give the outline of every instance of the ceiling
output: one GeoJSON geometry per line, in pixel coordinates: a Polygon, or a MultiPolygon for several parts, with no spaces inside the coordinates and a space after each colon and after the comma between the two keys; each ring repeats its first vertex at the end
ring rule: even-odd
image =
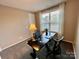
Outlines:
{"type": "Polygon", "coordinates": [[[32,12],[34,12],[48,8],[55,5],[64,1],[65,0],[0,0],[0,4],[6,6],[20,9],[32,12]]]}

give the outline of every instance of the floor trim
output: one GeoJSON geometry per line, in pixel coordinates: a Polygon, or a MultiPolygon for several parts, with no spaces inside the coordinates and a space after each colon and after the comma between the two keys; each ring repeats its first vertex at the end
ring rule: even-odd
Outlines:
{"type": "Polygon", "coordinates": [[[75,59],[77,59],[76,54],[76,50],[74,44],[73,47],[74,51],[75,59]]]}
{"type": "Polygon", "coordinates": [[[62,41],[68,42],[73,44],[73,42],[72,41],[64,40],[62,41]]]}
{"type": "Polygon", "coordinates": [[[2,52],[4,50],[16,45],[17,44],[22,43],[20,42],[26,41],[27,42],[29,38],[30,40],[30,37],[28,38],[26,38],[22,40],[10,45],[2,49],[3,48],[0,48],[0,52],[2,52]]]}

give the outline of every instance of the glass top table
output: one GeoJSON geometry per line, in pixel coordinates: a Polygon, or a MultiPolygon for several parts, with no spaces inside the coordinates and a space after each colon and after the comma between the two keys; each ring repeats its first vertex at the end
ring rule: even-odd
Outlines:
{"type": "Polygon", "coordinates": [[[39,41],[35,41],[29,40],[28,43],[31,47],[37,51],[39,51],[50,39],[51,38],[55,35],[57,34],[54,32],[48,32],[47,36],[46,33],[43,33],[41,37],[41,41],[37,42],[39,41]]]}
{"type": "MultiPolygon", "coordinates": [[[[33,49],[34,55],[35,55],[39,54],[36,52],[40,52],[40,49],[42,52],[43,46],[44,48],[46,44],[50,43],[51,39],[52,40],[57,38],[55,37],[57,33],[55,32],[48,32],[47,36],[46,33],[43,33],[41,37],[41,41],[37,42],[38,41],[31,41],[33,40],[28,41],[28,43],[33,49]],[[42,43],[42,47],[41,45],[42,43]]],[[[60,40],[56,40],[54,41],[58,41],[60,40]]]]}
{"type": "Polygon", "coordinates": [[[57,33],[52,32],[48,32],[47,36],[46,33],[43,33],[41,37],[41,41],[40,42],[44,44],[48,42],[49,41],[51,37],[52,37],[57,33]]]}

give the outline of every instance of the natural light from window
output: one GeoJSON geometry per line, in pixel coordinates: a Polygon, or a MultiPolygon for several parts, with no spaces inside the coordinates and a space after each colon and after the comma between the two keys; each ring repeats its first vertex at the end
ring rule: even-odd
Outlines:
{"type": "Polygon", "coordinates": [[[63,23],[63,20],[62,19],[64,14],[63,13],[61,9],[59,9],[49,12],[45,13],[41,13],[40,18],[41,16],[40,21],[40,30],[43,31],[45,31],[43,30],[47,28],[49,31],[60,32],[61,32],[62,27],[61,24],[63,25],[62,21],[63,23]]]}

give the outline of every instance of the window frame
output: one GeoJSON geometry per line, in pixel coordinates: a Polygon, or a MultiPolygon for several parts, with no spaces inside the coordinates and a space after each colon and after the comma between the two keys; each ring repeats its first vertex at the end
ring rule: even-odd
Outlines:
{"type": "Polygon", "coordinates": [[[49,29],[50,31],[50,24],[51,24],[53,23],[50,23],[50,19],[51,19],[50,13],[56,11],[56,10],[60,10],[60,13],[62,14],[59,15],[61,20],[59,23],[60,23],[59,26],[59,32],[63,34],[64,30],[64,5],[66,4],[61,4],[61,5],[52,9],[41,12],[40,13],[40,31],[44,31],[43,30],[41,27],[41,23],[42,25],[41,21],[42,17],[41,18],[42,15],[41,14],[49,13],[49,29]],[[62,16],[61,17],[61,15],[62,15],[62,16]]]}

